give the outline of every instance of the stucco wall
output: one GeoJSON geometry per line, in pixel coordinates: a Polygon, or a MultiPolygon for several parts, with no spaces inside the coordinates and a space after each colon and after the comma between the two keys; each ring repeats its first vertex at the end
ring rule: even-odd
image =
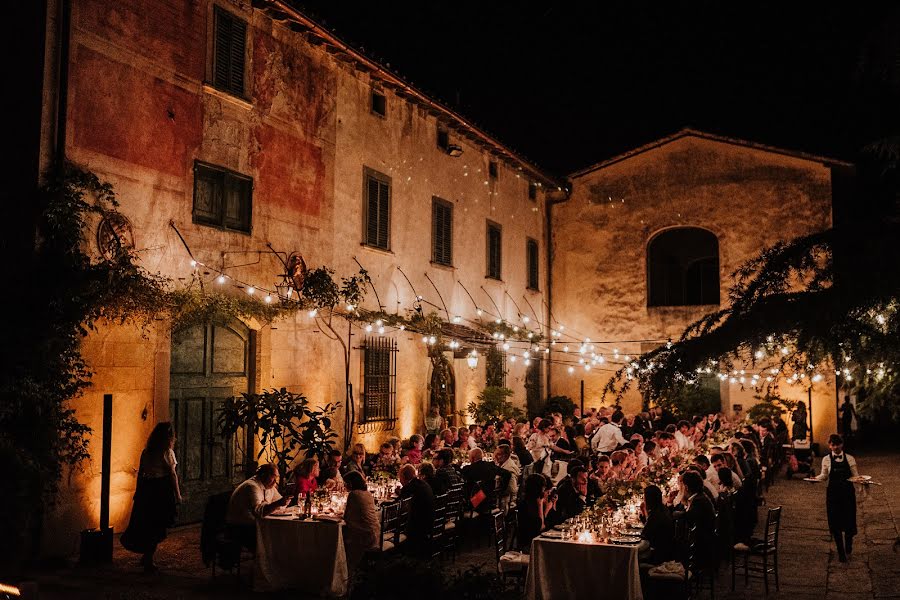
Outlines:
{"type": "MultiPolygon", "coordinates": [[[[831,221],[831,188],[829,167],[817,162],[695,136],[687,136],[574,178],[570,200],[553,208],[553,312],[575,339],[589,337],[608,362],[602,367],[569,375],[564,364],[553,367],[553,391],[578,399],[580,380],[585,380],[585,406],[599,406],[602,390],[610,375],[624,361],[614,359],[614,348],[622,355],[637,355],[671,339],[678,339],[686,326],[718,306],[647,307],[646,245],[655,234],[668,228],[686,226],[705,228],[718,237],[720,264],[720,298],[725,303],[735,269],[773,243],[828,228],[831,221]]],[[[816,385],[816,434],[820,439],[834,424],[833,376],[816,385]]],[[[752,393],[727,384],[723,386],[723,407],[730,411],[732,404],[742,404],[745,411],[753,404],[752,393]]],[[[640,397],[632,393],[622,405],[633,412],[640,408],[640,397]]]]}
{"type": "MultiPolygon", "coordinates": [[[[370,113],[370,76],[353,69],[298,33],[239,2],[218,3],[248,21],[247,98],[239,99],[210,87],[212,1],[81,0],[74,2],[67,156],[115,186],[123,212],[133,224],[135,245],[144,267],[186,285],[192,278],[191,258],[171,223],[183,237],[197,261],[223,269],[235,279],[272,289],[283,268],[266,243],[283,252],[300,251],[310,267],[331,266],[339,277],[357,271],[355,256],[368,270],[387,310],[404,312],[413,306],[414,294],[397,269],[402,268],[425,300],[465,319],[476,319],[475,306],[456,281],[462,281],[485,311],[497,313],[481,286],[486,289],[506,319],[517,320],[517,311],[506,290],[524,312],[543,321],[545,265],[543,193],[528,201],[528,179],[501,161],[498,180],[487,182],[488,153],[469,140],[451,137],[465,149],[462,158],[451,158],[435,146],[436,119],[388,90],[388,115],[383,119],[370,113]],[[252,233],[227,232],[191,222],[195,159],[253,177],[252,233]],[[391,254],[361,247],[363,167],[388,174],[393,180],[391,254]],[[454,204],[454,269],[431,265],[431,199],[434,194],[454,204]],[[503,226],[503,283],[485,279],[485,221],[488,217],[503,226]],[[525,291],[525,236],[539,241],[541,292],[525,291]],[[521,299],[526,295],[538,312],[535,316],[521,299]],[[425,277],[426,271],[440,291],[443,302],[425,277]]],[[[59,506],[49,521],[46,548],[53,553],[75,550],[78,530],[98,525],[101,394],[114,393],[112,525],[120,532],[126,525],[140,451],[153,424],[168,418],[170,325],[160,321],[149,336],[122,326],[104,328],[84,340],[84,355],[96,374],[90,392],[72,402],[80,418],[94,429],[91,446],[96,458],[64,485],[59,506]]],[[[250,357],[252,390],[282,386],[305,394],[315,404],[344,400],[344,377],[340,345],[322,335],[314,321],[302,313],[274,324],[246,323],[257,332],[257,354],[250,357]]],[[[420,336],[389,331],[399,341],[395,431],[361,436],[371,451],[387,434],[407,436],[421,429],[431,370],[420,336]]],[[[484,386],[484,360],[474,372],[455,358],[457,408],[463,408],[484,386]]],[[[358,348],[364,332],[353,329],[351,376],[357,402],[362,383],[358,348]]],[[[513,370],[507,380],[524,404],[523,375],[513,370]]],[[[206,286],[217,287],[212,273],[200,273],[206,286]]],[[[364,307],[378,308],[371,292],[364,307]]],[[[245,293],[228,283],[229,293],[245,293]]],[[[342,414],[334,429],[343,432],[342,414]]]]}

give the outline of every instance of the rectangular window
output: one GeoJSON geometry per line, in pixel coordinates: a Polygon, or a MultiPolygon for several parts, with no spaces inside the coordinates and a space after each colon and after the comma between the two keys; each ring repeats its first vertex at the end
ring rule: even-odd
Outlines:
{"type": "Polygon", "coordinates": [[[364,244],[373,247],[385,250],[390,250],[390,216],[391,182],[390,177],[367,168],[364,172],[364,219],[363,228],[364,244]]]}
{"type": "Polygon", "coordinates": [[[437,147],[445,151],[447,151],[450,145],[449,140],[449,132],[444,128],[439,126],[437,130],[437,137],[436,139],[437,147]]]}
{"type": "Polygon", "coordinates": [[[537,199],[537,184],[534,182],[529,182],[528,187],[528,199],[534,201],[537,199]]]}
{"type": "Polygon", "coordinates": [[[452,252],[453,216],[453,205],[446,201],[433,196],[432,227],[432,261],[438,264],[448,266],[452,266],[453,262],[452,252]]]}
{"type": "Polygon", "coordinates": [[[498,280],[502,279],[502,231],[500,225],[489,221],[487,225],[487,238],[486,242],[487,252],[487,277],[498,280]]]}
{"type": "Polygon", "coordinates": [[[362,344],[363,391],[361,399],[362,407],[360,423],[381,422],[395,420],[396,375],[396,361],[397,345],[394,339],[383,337],[367,337],[362,344]]]}
{"type": "Polygon", "coordinates": [[[490,179],[498,179],[498,163],[495,161],[489,161],[488,170],[490,179]]]}
{"type": "Polygon", "coordinates": [[[213,85],[218,89],[240,97],[245,97],[245,76],[247,23],[230,12],[218,6],[214,6],[214,27],[213,76],[213,85]]]}
{"type": "Polygon", "coordinates": [[[539,290],[539,247],[537,241],[529,238],[526,243],[527,286],[529,290],[539,290]]]}
{"type": "Polygon", "coordinates": [[[386,117],[386,98],[384,94],[373,90],[371,94],[371,111],[372,113],[382,117],[386,117]]]}
{"type": "Polygon", "coordinates": [[[194,169],[195,178],[193,208],[193,222],[249,233],[251,229],[252,209],[252,194],[253,184],[252,179],[225,169],[196,161],[194,169]]]}

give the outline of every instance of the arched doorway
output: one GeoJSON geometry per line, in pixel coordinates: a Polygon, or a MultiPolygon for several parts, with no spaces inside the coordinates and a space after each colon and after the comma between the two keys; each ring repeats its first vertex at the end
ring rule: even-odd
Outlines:
{"type": "Polygon", "coordinates": [[[178,438],[176,449],[179,480],[185,501],[179,510],[178,521],[184,523],[201,520],[208,495],[231,489],[235,473],[235,462],[243,464],[243,456],[237,456],[232,442],[224,439],[218,434],[217,421],[219,409],[225,400],[248,391],[250,359],[250,329],[238,322],[225,325],[203,325],[173,333],[170,372],[170,413],[178,438]]]}

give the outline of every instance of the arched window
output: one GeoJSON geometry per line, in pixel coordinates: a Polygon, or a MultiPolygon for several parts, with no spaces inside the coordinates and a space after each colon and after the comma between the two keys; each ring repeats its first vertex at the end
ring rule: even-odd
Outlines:
{"type": "Polygon", "coordinates": [[[720,304],[720,289],[718,240],[712,232],[698,228],[678,228],[664,231],[650,241],[647,252],[648,288],[648,306],[683,306],[720,304]]]}

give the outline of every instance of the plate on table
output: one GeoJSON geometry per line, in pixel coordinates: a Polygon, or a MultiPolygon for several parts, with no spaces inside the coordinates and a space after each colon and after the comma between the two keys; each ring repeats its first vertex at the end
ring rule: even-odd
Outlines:
{"type": "Polygon", "coordinates": [[[861,475],[857,476],[851,477],[847,480],[853,483],[867,483],[871,481],[872,477],[868,475],[861,475]]]}
{"type": "Polygon", "coordinates": [[[560,531],[549,530],[542,533],[541,536],[550,539],[562,539],[563,535],[560,531]]]}
{"type": "Polygon", "coordinates": [[[610,542],[616,544],[624,544],[635,545],[640,543],[641,538],[637,536],[616,536],[608,538],[610,542]]]}
{"type": "Polygon", "coordinates": [[[640,536],[644,528],[637,526],[629,526],[624,529],[624,534],[627,536],[640,536]]]}

